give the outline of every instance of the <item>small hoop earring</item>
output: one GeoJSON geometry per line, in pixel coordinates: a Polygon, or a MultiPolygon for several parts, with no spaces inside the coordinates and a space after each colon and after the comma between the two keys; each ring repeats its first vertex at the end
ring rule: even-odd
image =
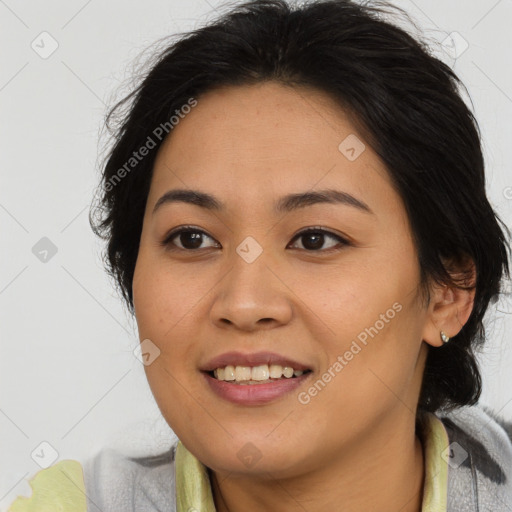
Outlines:
{"type": "Polygon", "coordinates": [[[441,331],[440,334],[442,340],[444,344],[448,343],[450,339],[444,332],[445,331],[441,331]]]}

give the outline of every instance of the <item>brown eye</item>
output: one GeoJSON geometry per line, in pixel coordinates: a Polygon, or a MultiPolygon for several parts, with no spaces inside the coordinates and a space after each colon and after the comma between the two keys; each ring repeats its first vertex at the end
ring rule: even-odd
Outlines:
{"type": "Polygon", "coordinates": [[[294,240],[301,239],[303,240],[302,244],[302,248],[310,252],[328,251],[335,248],[339,244],[343,246],[350,245],[345,239],[340,236],[325,230],[318,228],[310,228],[297,234],[294,240]],[[325,241],[329,239],[338,241],[338,244],[334,244],[327,248],[324,247],[325,241]]]}
{"type": "Polygon", "coordinates": [[[179,229],[175,230],[168,235],[166,237],[162,243],[163,246],[170,247],[171,250],[175,248],[185,250],[195,250],[200,249],[205,237],[214,240],[205,233],[205,232],[191,226],[187,226],[179,229]]]}

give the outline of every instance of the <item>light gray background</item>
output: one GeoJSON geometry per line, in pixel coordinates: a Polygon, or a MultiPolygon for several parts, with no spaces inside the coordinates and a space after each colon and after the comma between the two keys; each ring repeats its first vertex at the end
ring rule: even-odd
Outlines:
{"type": "MultiPolygon", "coordinates": [[[[30,495],[27,479],[40,469],[33,452],[50,456],[53,448],[61,459],[72,458],[81,460],[108,443],[137,454],[148,444],[157,452],[172,442],[172,433],[160,416],[145,377],[143,366],[131,352],[138,342],[136,328],[103,270],[100,258],[101,245],[89,228],[87,213],[98,178],[99,137],[105,111],[123,91],[118,88],[128,80],[135,57],[157,39],[172,33],[194,29],[215,17],[221,2],[201,0],[147,0],[143,2],[63,0],[43,1],[0,0],[0,45],[1,158],[0,219],[1,224],[0,321],[1,331],[0,394],[0,508],[4,511],[18,494],[30,495]],[[42,263],[31,250],[45,236],[57,247],[57,254],[42,263]],[[51,39],[39,35],[46,30],[58,44],[57,50],[45,59],[31,48],[32,42],[41,52],[50,50],[51,39]]],[[[510,63],[512,0],[406,0],[394,2],[407,10],[433,42],[436,54],[453,66],[468,88],[483,134],[489,197],[496,210],[510,226],[512,215],[512,67],[510,63]],[[450,49],[445,38],[455,30],[456,45],[450,49]]],[[[506,296],[487,315],[492,340],[481,359],[484,378],[483,401],[512,420],[511,300],[506,296]]]]}

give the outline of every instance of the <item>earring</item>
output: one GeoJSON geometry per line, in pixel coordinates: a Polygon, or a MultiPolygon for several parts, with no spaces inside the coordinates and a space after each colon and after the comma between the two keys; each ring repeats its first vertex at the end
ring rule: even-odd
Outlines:
{"type": "Polygon", "coordinates": [[[446,344],[451,339],[443,332],[445,331],[441,331],[440,334],[442,341],[446,344]]]}

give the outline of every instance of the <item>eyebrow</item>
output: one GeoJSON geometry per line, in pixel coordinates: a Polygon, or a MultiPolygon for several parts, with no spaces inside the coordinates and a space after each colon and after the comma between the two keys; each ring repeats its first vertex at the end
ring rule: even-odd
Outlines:
{"type": "MultiPolygon", "coordinates": [[[[366,203],[346,192],[332,189],[300,193],[293,193],[282,197],[275,203],[274,207],[275,213],[280,213],[289,212],[312,205],[322,203],[337,204],[341,204],[353,207],[363,212],[370,214],[375,214],[366,203]]],[[[180,202],[191,204],[213,211],[221,211],[225,210],[225,204],[214,196],[210,194],[198,190],[182,189],[174,189],[168,191],[158,199],[153,210],[153,214],[164,204],[180,202]]]]}

